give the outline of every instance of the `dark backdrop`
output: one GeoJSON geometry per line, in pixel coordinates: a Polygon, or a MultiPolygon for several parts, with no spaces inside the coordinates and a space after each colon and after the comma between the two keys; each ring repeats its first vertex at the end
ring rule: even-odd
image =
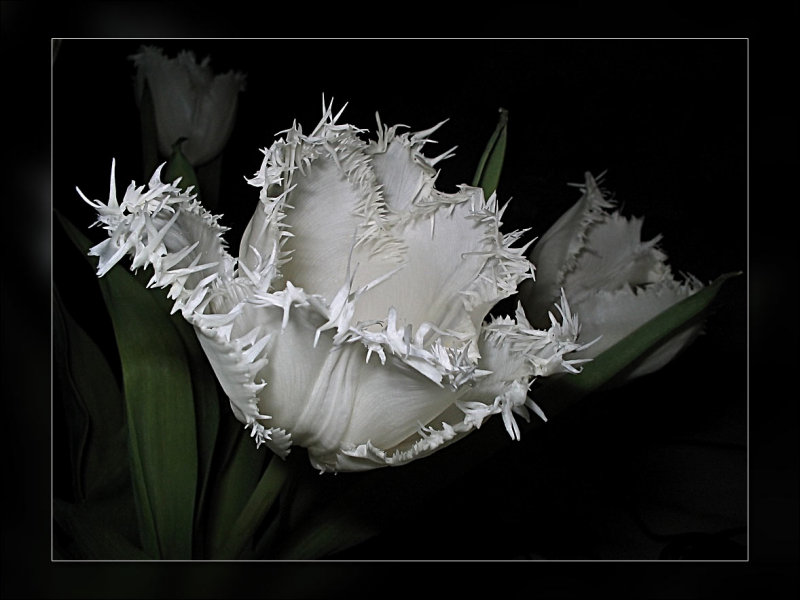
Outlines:
{"type": "MultiPolygon", "coordinates": [[[[230,190],[221,207],[234,242],[255,206],[254,190],[242,181],[259,167],[262,149],[295,119],[310,127],[318,121],[322,94],[348,104],[344,119],[370,129],[378,110],[384,123],[403,122],[419,130],[450,119],[436,135],[441,151],[458,144],[457,155],[441,164],[440,187],[446,190],[470,178],[501,106],[510,111],[509,145],[499,195],[513,200],[506,214],[507,228],[531,227],[530,236],[540,235],[578,196],[566,183],[581,181],[583,172],[608,170],[606,183],[629,215],[645,216],[645,236],[660,234],[673,267],[707,281],[727,271],[744,270],[745,276],[727,283],[704,336],[666,369],[614,393],[600,394],[529,439],[514,445],[482,475],[480,487],[466,481],[431,501],[431,514],[401,516],[396,527],[341,559],[597,559],[658,558],[680,533],[737,529],[747,521],[747,485],[748,297],[757,308],[773,306],[761,273],[750,272],[748,258],[748,49],[746,40],[495,40],[360,39],[204,40],[145,40],[171,51],[191,47],[200,57],[210,54],[214,68],[244,70],[249,80],[223,166],[224,188],[230,190]],[[471,528],[474,505],[493,512],[493,518],[471,528]],[[425,541],[436,531],[436,544],[425,541]]],[[[138,117],[131,84],[134,69],[127,59],[145,39],[64,40],[52,68],[52,206],[83,228],[92,222],[92,213],[74,193],[76,184],[90,197],[105,198],[111,160],[116,157],[118,185],[144,180],[139,156],[138,117]]],[[[768,510],[761,521],[778,525],[758,556],[781,561],[796,534],[796,521],[775,523],[793,502],[773,485],[759,500],[768,510]]],[[[102,571],[91,581],[108,594],[111,578],[124,577],[128,588],[146,596],[158,588],[171,595],[218,594],[218,588],[169,584],[170,574],[135,578],[131,570],[102,571]]],[[[53,232],[52,279],[82,286],[63,240],[53,232]]],[[[59,597],[88,593],[76,568],[53,568],[59,597]]],[[[48,181],[40,163],[23,159],[18,173],[45,195],[48,181]]],[[[763,421],[751,425],[751,433],[764,438],[769,424],[793,414],[784,401],[763,421]]],[[[358,570],[319,571],[335,587],[358,578],[358,570]]],[[[654,580],[632,583],[634,590],[656,583],[663,594],[677,584],[664,570],[654,580]]],[[[722,551],[741,559],[748,538],[736,532],[722,551]]],[[[280,571],[285,591],[304,579],[299,565],[280,571]]],[[[27,589],[31,595],[56,595],[46,577],[27,589]]],[[[48,227],[31,218],[32,239],[48,239],[48,227]]],[[[30,484],[37,478],[8,460],[9,472],[30,484]]],[[[717,589],[697,571],[688,579],[705,590],[717,589]]],[[[19,429],[7,423],[7,443],[24,439],[19,429]]],[[[784,458],[785,444],[772,438],[771,451],[784,458]]],[[[730,569],[719,587],[741,580],[730,569]]],[[[19,511],[32,517],[34,509],[19,499],[19,511]]],[[[758,210],[766,210],[771,198],[758,195],[758,210]]],[[[786,155],[769,164],[786,170],[786,155]]],[[[547,588],[569,587],[569,576],[547,588]]],[[[4,296],[4,312],[19,305],[4,296]]],[[[17,555],[4,541],[4,559],[17,555]]],[[[773,464],[775,476],[791,463],[773,464]]],[[[47,549],[34,555],[46,562],[47,549]]]]}
{"type": "MultiPolygon", "coordinates": [[[[310,131],[320,118],[322,96],[348,105],[342,120],[374,130],[376,110],[384,123],[425,129],[448,118],[427,153],[434,156],[457,144],[456,156],[440,164],[439,189],[454,191],[456,185],[470,180],[502,106],[509,111],[509,140],[499,195],[512,203],[505,216],[506,229],[531,228],[527,240],[543,233],[580,195],[566,183],[582,181],[584,171],[607,172],[606,181],[626,215],[645,216],[645,237],[661,234],[675,271],[691,272],[706,282],[726,272],[747,270],[747,42],[743,40],[343,40],[285,39],[281,40],[149,40],[173,55],[184,47],[211,59],[215,69],[247,72],[247,86],[223,163],[222,222],[232,228],[228,238],[234,250],[259,196],[243,179],[257,172],[264,148],[295,119],[310,131]]],[[[688,558],[746,559],[746,279],[729,283],[707,325],[708,334],[662,372],[624,388],[592,397],[580,408],[515,446],[467,481],[430,499],[436,513],[399,515],[397,526],[364,546],[347,551],[346,558],[454,559],[656,559],[694,551],[688,558]],[[418,543],[425,530],[439,526],[442,510],[453,531],[432,545],[418,543]],[[720,534],[725,536],[693,542],[720,546],[673,549],[683,534],[720,534]],[[471,516],[485,505],[492,516],[471,516]]],[[[138,113],[132,89],[133,66],[128,58],[144,42],[138,40],[66,40],[60,44],[53,70],[53,205],[84,229],[93,221],[93,210],[78,200],[75,185],[91,197],[106,198],[111,160],[116,158],[118,186],[145,181],[140,158],[138,113]]],[[[66,249],[54,254],[54,281],[77,281],[66,249]]],[[[90,319],[101,337],[109,331],[97,316],[90,319]]],[[[72,300],[74,312],[91,304],[72,300]]]]}

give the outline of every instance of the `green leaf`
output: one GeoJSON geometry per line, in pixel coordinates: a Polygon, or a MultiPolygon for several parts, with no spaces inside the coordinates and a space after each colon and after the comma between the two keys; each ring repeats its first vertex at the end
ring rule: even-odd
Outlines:
{"type": "MultiPolygon", "coordinates": [[[[146,554],[167,559],[190,559],[192,554],[192,538],[198,471],[197,438],[191,372],[181,337],[152,294],[162,292],[144,289],[129,272],[118,266],[99,279],[99,284],[113,324],[122,366],[128,429],[130,460],[142,541],[146,554]]],[[[87,238],[59,215],[63,226],[72,240],[86,257],[90,244],[87,238]]],[[[86,259],[94,265],[95,259],[86,259]]]]}
{"type": "Polygon", "coordinates": [[[116,379],[104,355],[91,338],[67,311],[61,299],[58,289],[54,287],[53,318],[53,354],[54,372],[60,384],[59,389],[65,412],[65,422],[59,426],[69,431],[69,444],[73,457],[74,496],[79,501],[97,499],[131,487],[127,456],[127,436],[124,401],[116,379]]]}
{"type": "Polygon", "coordinates": [[[253,546],[257,529],[261,526],[270,510],[277,500],[284,484],[290,473],[290,468],[282,459],[273,455],[258,484],[227,534],[226,541],[220,549],[217,558],[229,560],[239,558],[245,550],[253,546]]]}
{"type": "Polygon", "coordinates": [[[473,179],[472,185],[483,188],[485,197],[489,198],[497,189],[502,169],[507,141],[507,129],[508,113],[507,109],[499,108],[500,115],[498,123],[483,153],[473,179]]]}
{"type": "MultiPolygon", "coordinates": [[[[216,377],[200,344],[192,326],[179,314],[171,314],[172,302],[165,294],[154,294],[154,299],[158,302],[165,314],[169,316],[184,345],[191,375],[197,428],[198,456],[198,488],[197,507],[195,513],[195,529],[194,540],[196,553],[202,554],[204,531],[202,523],[207,506],[207,502],[212,475],[212,462],[220,431],[221,406],[223,399],[220,394],[216,377]]],[[[151,268],[135,273],[134,277],[145,287],[153,274],[151,268]]]]}
{"type": "Polygon", "coordinates": [[[189,331],[191,338],[183,337],[188,355],[194,393],[198,451],[198,489],[197,506],[194,525],[197,551],[202,547],[202,522],[208,503],[209,489],[212,484],[212,467],[215,449],[220,428],[220,406],[221,400],[217,386],[217,381],[193,331],[189,331]]]}
{"type": "Polygon", "coordinates": [[[256,488],[265,470],[265,464],[269,454],[263,449],[258,449],[242,424],[230,414],[223,417],[217,453],[218,466],[213,472],[209,489],[205,552],[208,557],[217,558],[226,542],[228,535],[256,488]]]}
{"type": "Polygon", "coordinates": [[[318,518],[314,519],[300,529],[296,538],[290,540],[289,544],[283,549],[280,555],[281,560],[304,560],[319,559],[343,551],[363,542],[379,533],[380,529],[369,525],[365,522],[354,506],[348,510],[326,511],[330,518],[318,518]]]}

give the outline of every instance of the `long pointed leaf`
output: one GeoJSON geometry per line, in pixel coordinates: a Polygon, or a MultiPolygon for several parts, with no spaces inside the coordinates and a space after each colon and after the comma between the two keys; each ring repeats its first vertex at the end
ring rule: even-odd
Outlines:
{"type": "MultiPolygon", "coordinates": [[[[158,294],[153,296],[162,308],[164,313],[169,316],[184,345],[191,374],[197,429],[198,457],[198,492],[195,515],[194,554],[202,554],[205,533],[203,525],[204,514],[207,509],[209,490],[212,474],[212,463],[221,425],[220,421],[222,400],[214,373],[191,325],[186,322],[180,314],[171,314],[172,303],[166,295],[158,294]]],[[[147,269],[133,275],[144,287],[151,278],[152,269],[147,269]]]]}
{"type": "Polygon", "coordinates": [[[268,466],[248,501],[228,533],[227,539],[219,552],[219,558],[226,559],[238,559],[246,549],[254,544],[255,538],[255,533],[278,498],[280,494],[282,487],[290,473],[290,468],[283,460],[276,456],[272,456],[268,466]]]}
{"type": "Polygon", "coordinates": [[[104,355],[91,338],[67,311],[60,298],[58,289],[54,288],[53,340],[55,374],[59,377],[67,422],[56,426],[66,428],[72,433],[70,443],[74,453],[73,473],[75,496],[78,501],[97,499],[117,492],[122,488],[129,488],[130,476],[128,466],[124,403],[117,381],[104,355]]]}
{"type": "Polygon", "coordinates": [[[210,491],[213,459],[220,428],[220,399],[215,378],[195,337],[193,337],[194,346],[188,340],[184,339],[187,349],[194,390],[198,453],[198,484],[195,520],[195,551],[200,552],[203,545],[204,530],[202,524],[205,513],[208,509],[208,498],[210,491]]]}
{"type": "Polygon", "coordinates": [[[507,109],[499,108],[500,115],[498,123],[483,153],[473,179],[472,185],[483,188],[485,197],[489,198],[497,189],[504,160],[507,141],[508,113],[507,109]]]}
{"type": "Polygon", "coordinates": [[[268,454],[264,449],[257,449],[254,442],[243,430],[243,426],[231,414],[223,419],[219,448],[217,455],[220,460],[219,468],[215,470],[209,491],[205,547],[207,555],[212,558],[218,558],[231,530],[250,499],[263,474],[268,454]]]}
{"type": "MultiPolygon", "coordinates": [[[[198,462],[194,404],[190,371],[184,347],[180,336],[153,296],[153,291],[145,289],[124,268],[116,267],[98,281],[114,327],[122,366],[129,436],[130,458],[142,540],[146,552],[159,558],[184,559],[191,558],[198,462]]],[[[90,244],[87,238],[61,217],[62,224],[72,240],[85,255],[90,244]]]]}
{"type": "Polygon", "coordinates": [[[331,519],[320,518],[315,520],[308,526],[301,529],[301,535],[291,541],[282,551],[280,558],[284,560],[307,560],[323,558],[348,549],[378,534],[380,529],[365,522],[359,514],[352,510],[336,510],[331,519]]]}

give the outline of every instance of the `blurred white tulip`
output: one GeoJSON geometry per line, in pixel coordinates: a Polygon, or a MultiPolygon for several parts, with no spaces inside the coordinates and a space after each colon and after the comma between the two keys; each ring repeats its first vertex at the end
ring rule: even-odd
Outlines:
{"type": "MultiPolygon", "coordinates": [[[[659,249],[660,235],[648,241],[641,241],[642,219],[623,217],[618,211],[608,212],[614,205],[603,193],[592,175],[586,173],[582,196],[537,242],[529,255],[536,268],[535,284],[527,283],[520,294],[527,316],[534,325],[545,322],[548,308],[563,292],[573,312],[580,318],[582,340],[586,342],[597,341],[575,353],[574,357],[593,358],[671,306],[698,291],[704,285],[690,275],[685,282],[677,281],[666,262],[667,256],[659,249]]],[[[665,365],[701,331],[702,323],[695,323],[678,333],[648,355],[627,374],[631,378],[656,371],[665,365]]]]}
{"type": "Polygon", "coordinates": [[[181,149],[193,167],[199,167],[217,157],[223,150],[233,129],[238,103],[238,95],[244,88],[245,76],[237,71],[214,75],[208,56],[199,64],[191,51],[181,51],[175,59],[165,56],[162,49],[150,46],[143,46],[136,55],[131,57],[137,69],[136,82],[137,101],[142,104],[147,89],[152,99],[159,151],[164,158],[171,156],[174,144],[182,138],[186,138],[181,149]]]}

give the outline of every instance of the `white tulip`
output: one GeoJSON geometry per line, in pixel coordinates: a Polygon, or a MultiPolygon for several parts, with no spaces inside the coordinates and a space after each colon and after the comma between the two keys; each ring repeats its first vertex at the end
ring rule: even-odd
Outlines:
{"type": "Polygon", "coordinates": [[[284,457],[293,443],[307,448],[313,466],[323,471],[361,470],[403,464],[428,454],[479,427],[489,415],[500,414],[511,437],[520,438],[514,414],[527,418],[529,408],[544,416],[527,394],[532,378],[579,369],[563,355],[578,349],[578,323],[563,298],[557,304],[561,322],[553,316],[547,329],[532,328],[519,306],[516,316],[483,320],[496,302],[515,293],[518,283],[532,275],[525,247],[511,248],[524,232],[500,233],[501,215],[495,196],[485,200],[481,189],[465,186],[449,195],[435,189],[436,163],[450,153],[431,159],[420,153],[433,129],[412,134],[378,124],[377,140],[365,142],[355,127],[339,123],[328,106],[320,123],[307,135],[296,124],[265,152],[263,164],[250,183],[260,189],[260,202],[244,234],[237,260],[228,254],[221,237],[225,229],[191,195],[160,181],[158,170],[145,190],[132,184],[118,203],[113,176],[109,203],[85,200],[94,206],[110,237],[91,250],[99,259],[98,274],[102,276],[127,253],[133,256],[131,268],[153,265],[152,285],[168,288],[175,307],[192,324],[236,415],[256,439],[284,457]]]}
{"type": "Polygon", "coordinates": [[[196,167],[205,164],[220,154],[228,140],[233,129],[238,101],[238,93],[244,89],[245,76],[237,72],[229,72],[215,75],[209,65],[209,56],[198,64],[192,52],[182,51],[174,58],[167,58],[161,49],[144,45],[137,54],[131,57],[137,69],[136,84],[137,99],[141,103],[146,85],[152,97],[159,149],[163,157],[169,157],[176,142],[185,137],[181,150],[191,164],[196,167]]]}
{"type": "MultiPolygon", "coordinates": [[[[666,262],[667,257],[658,247],[661,235],[647,241],[641,241],[642,219],[622,217],[618,211],[606,212],[615,205],[605,197],[592,175],[587,173],[581,199],[548,230],[535,245],[530,255],[531,260],[536,266],[536,285],[527,287],[521,294],[527,315],[535,323],[541,322],[550,304],[562,294],[567,298],[573,311],[581,317],[581,337],[590,343],[572,356],[592,359],[671,306],[696,292],[704,286],[690,275],[684,283],[676,280],[666,262]]],[[[664,366],[699,333],[702,324],[695,324],[676,335],[649,355],[627,375],[631,378],[653,372],[664,366]]]]}

